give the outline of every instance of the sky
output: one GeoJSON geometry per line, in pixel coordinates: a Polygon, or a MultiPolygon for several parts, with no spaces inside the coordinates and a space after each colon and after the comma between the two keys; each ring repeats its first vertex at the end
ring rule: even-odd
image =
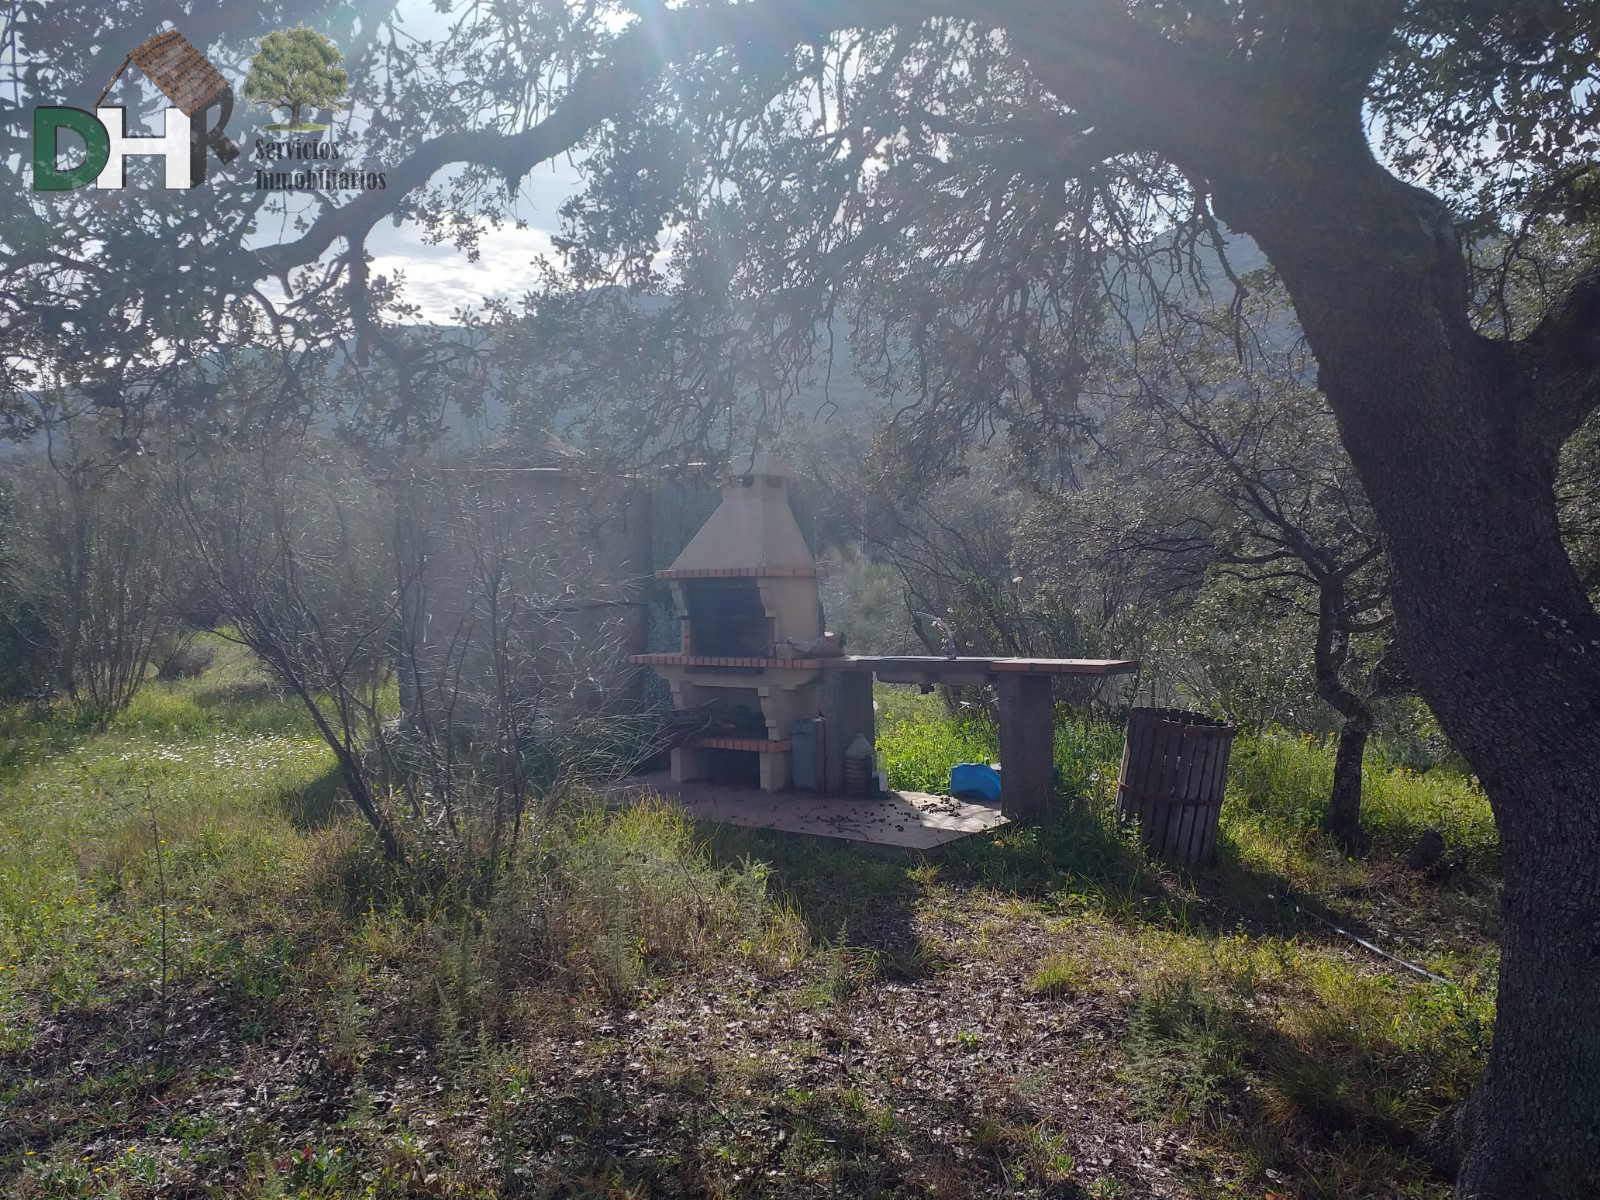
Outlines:
{"type": "Polygon", "coordinates": [[[369,236],[368,247],[374,257],[373,274],[405,273],[407,299],[421,308],[424,321],[450,323],[459,307],[475,308],[486,297],[516,298],[530,287],[533,260],[552,251],[551,234],[557,227],[559,206],[578,186],[578,172],[564,160],[542,165],[523,181],[519,212],[529,228],[518,230],[508,226],[484,234],[478,261],[471,261],[452,245],[426,245],[417,226],[409,223],[398,228],[385,221],[369,236]]]}
{"type": "MultiPolygon", "coordinates": [[[[427,245],[414,225],[381,224],[368,239],[375,275],[404,271],[407,298],[421,309],[424,321],[450,323],[460,307],[476,308],[487,297],[517,298],[528,288],[534,258],[552,251],[551,234],[557,229],[559,205],[578,188],[578,171],[563,158],[539,166],[522,181],[518,215],[529,225],[525,230],[507,227],[484,234],[478,261],[471,261],[452,245],[427,245]]],[[[402,0],[399,6],[409,33],[419,38],[441,37],[451,20],[445,6],[418,0],[402,0]]]]}
{"type": "MultiPolygon", "coordinates": [[[[559,159],[541,165],[522,181],[517,213],[529,226],[520,230],[507,226],[482,236],[480,257],[474,262],[452,245],[427,245],[414,223],[397,227],[385,220],[367,238],[375,275],[404,271],[407,299],[420,308],[423,321],[452,324],[455,312],[463,307],[475,308],[488,297],[516,298],[527,290],[532,276],[532,260],[552,250],[551,235],[559,227],[558,207],[579,187],[579,173],[566,159],[559,159]]],[[[444,37],[452,18],[447,6],[427,0],[401,0],[397,7],[409,34],[420,39],[444,37]]]]}

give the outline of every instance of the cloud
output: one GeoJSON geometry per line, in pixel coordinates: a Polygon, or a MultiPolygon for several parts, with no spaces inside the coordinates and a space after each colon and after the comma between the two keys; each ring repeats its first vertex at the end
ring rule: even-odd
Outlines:
{"type": "Polygon", "coordinates": [[[374,257],[373,273],[391,274],[399,269],[405,273],[407,298],[422,309],[423,320],[449,322],[460,307],[475,308],[489,297],[519,297],[533,285],[533,260],[552,251],[551,232],[556,228],[558,207],[582,185],[577,167],[562,159],[539,167],[523,180],[517,208],[528,228],[489,230],[480,241],[480,257],[474,262],[452,246],[424,244],[418,226],[408,222],[397,228],[387,222],[372,231],[367,244],[374,257]]]}
{"type": "Polygon", "coordinates": [[[368,244],[374,255],[373,274],[391,275],[398,271],[405,273],[405,298],[422,309],[423,320],[450,323],[459,308],[476,309],[487,297],[518,297],[532,286],[534,275],[533,260],[553,249],[549,232],[532,228],[491,230],[481,239],[479,259],[473,261],[450,245],[428,245],[423,242],[418,228],[408,223],[397,229],[390,226],[373,234],[368,244]]]}

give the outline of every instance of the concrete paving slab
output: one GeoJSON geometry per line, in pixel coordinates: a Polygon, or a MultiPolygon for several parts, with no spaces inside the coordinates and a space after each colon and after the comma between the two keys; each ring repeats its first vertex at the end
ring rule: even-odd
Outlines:
{"type": "Polygon", "coordinates": [[[909,791],[893,792],[883,798],[857,799],[791,791],[773,793],[697,782],[673,784],[667,772],[627,779],[614,786],[613,794],[624,796],[659,795],[678,804],[698,820],[719,822],[735,826],[830,838],[880,847],[924,852],[1009,823],[998,809],[943,796],[909,791]]]}

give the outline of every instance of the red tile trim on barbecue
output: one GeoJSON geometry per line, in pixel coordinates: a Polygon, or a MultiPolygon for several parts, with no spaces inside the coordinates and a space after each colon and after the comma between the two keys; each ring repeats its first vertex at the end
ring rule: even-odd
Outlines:
{"type": "Polygon", "coordinates": [[[755,577],[808,578],[817,577],[816,567],[758,566],[753,567],[664,569],[656,572],[656,577],[664,580],[698,578],[748,578],[755,577]]]}
{"type": "Polygon", "coordinates": [[[789,740],[771,741],[760,739],[707,736],[692,738],[687,742],[689,746],[698,748],[777,753],[790,751],[793,743],[789,740]]]}

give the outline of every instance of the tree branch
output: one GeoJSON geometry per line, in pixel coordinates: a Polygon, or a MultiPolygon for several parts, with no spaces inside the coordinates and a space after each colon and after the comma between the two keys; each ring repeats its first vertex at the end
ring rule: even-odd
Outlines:
{"type": "MultiPolygon", "coordinates": [[[[654,8],[618,36],[601,62],[579,72],[567,92],[542,121],[514,135],[484,130],[452,131],[426,140],[401,163],[387,170],[387,185],[323,215],[300,239],[261,251],[259,258],[275,274],[317,261],[337,240],[360,238],[442,169],[460,163],[489,168],[513,187],[538,164],[574,149],[603,123],[629,111],[649,92],[669,64],[723,48],[774,49],[815,43],[840,30],[886,28],[944,17],[1009,30],[1020,47],[1047,41],[1051,59],[1068,65],[1077,84],[1100,88],[1099,94],[1131,104],[1146,93],[1155,78],[1175,79],[1183,47],[1132,17],[1114,0],[1071,0],[1045,5],[1032,0],[749,0],[741,4],[671,9],[654,8]]],[[[1148,114],[1151,120],[1185,119],[1187,125],[1211,124],[1206,105],[1195,107],[1190,88],[1176,96],[1159,89],[1167,99],[1148,114]]],[[[1112,146],[1098,135],[1093,141],[1060,149],[1092,153],[1112,146]]],[[[1182,77],[1197,82],[1204,75],[1184,57],[1182,77]]]]}
{"type": "Polygon", "coordinates": [[[1580,276],[1562,299],[1552,306],[1537,326],[1515,348],[1535,382],[1539,404],[1529,415],[1530,431],[1558,449],[1600,404],[1600,261],[1596,261],[1580,276]]]}
{"type": "Polygon", "coordinates": [[[407,196],[451,164],[471,164],[492,169],[512,188],[537,165],[571,150],[603,123],[631,110],[655,84],[668,64],[721,48],[789,46],[815,42],[837,29],[885,26],[943,15],[960,16],[961,0],[859,0],[847,6],[835,0],[788,0],[784,3],[761,3],[655,10],[620,34],[602,62],[580,73],[562,99],[543,120],[515,135],[477,129],[444,133],[425,141],[402,162],[387,171],[387,188],[369,192],[321,217],[301,239],[262,251],[260,258],[274,273],[314,262],[337,240],[359,238],[402,205],[407,196]]]}

